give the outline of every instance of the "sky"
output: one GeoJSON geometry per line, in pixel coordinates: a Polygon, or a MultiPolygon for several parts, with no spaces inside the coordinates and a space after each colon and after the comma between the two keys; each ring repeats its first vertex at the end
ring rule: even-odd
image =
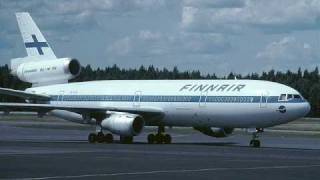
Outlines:
{"type": "Polygon", "coordinates": [[[58,57],[70,57],[77,58],[84,66],[88,64],[95,68],[102,68],[116,64],[122,68],[136,68],[142,65],[172,69],[175,65],[180,70],[200,70],[201,74],[214,73],[220,75],[226,75],[231,72],[239,74],[258,73],[272,69],[279,71],[295,71],[299,68],[313,70],[320,61],[320,0],[30,0],[26,1],[18,0],[0,0],[0,65],[9,64],[10,59],[27,56],[25,51],[15,17],[15,12],[29,12],[58,57]]]}

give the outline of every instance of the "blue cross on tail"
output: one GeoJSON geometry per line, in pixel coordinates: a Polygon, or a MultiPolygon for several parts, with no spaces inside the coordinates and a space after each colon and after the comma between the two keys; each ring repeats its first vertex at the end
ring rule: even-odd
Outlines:
{"type": "Polygon", "coordinates": [[[26,48],[37,48],[38,53],[41,55],[43,55],[44,54],[42,48],[45,47],[49,47],[47,43],[48,42],[39,42],[37,39],[36,35],[32,34],[31,37],[32,35],[33,42],[26,42],[25,45],[26,48]]]}

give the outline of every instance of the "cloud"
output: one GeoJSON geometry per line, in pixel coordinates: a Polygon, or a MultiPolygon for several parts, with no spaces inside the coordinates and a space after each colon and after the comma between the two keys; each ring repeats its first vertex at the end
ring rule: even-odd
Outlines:
{"type": "Polygon", "coordinates": [[[205,33],[209,32],[229,34],[230,33],[238,33],[243,27],[240,21],[240,16],[246,15],[241,12],[244,11],[240,8],[223,8],[219,9],[215,8],[211,8],[205,7],[207,8],[188,6],[184,6],[182,10],[182,15],[181,26],[183,30],[193,32],[198,32],[205,33]]]}
{"type": "Polygon", "coordinates": [[[168,1],[162,0],[131,0],[133,1],[122,0],[122,3],[129,3],[131,7],[132,6],[138,8],[148,9],[152,8],[151,9],[164,6],[168,3],[168,1]]]}
{"type": "Polygon", "coordinates": [[[129,0],[131,1],[124,0],[67,0],[69,1],[61,0],[45,0],[41,1],[37,0],[20,1],[10,0],[4,0],[0,2],[0,18],[4,19],[9,16],[13,17],[15,12],[30,12],[32,16],[36,18],[40,22],[48,29],[57,28],[66,30],[71,28],[72,32],[75,29],[80,30],[86,28],[90,29],[95,27],[100,24],[101,19],[97,17],[100,13],[110,13],[116,15],[124,15],[133,11],[148,10],[152,11],[154,9],[162,7],[166,5],[166,1],[162,0],[129,0]]]}
{"type": "MultiPolygon", "coordinates": [[[[316,0],[284,0],[280,1],[276,0],[261,1],[251,0],[246,0],[243,5],[240,2],[238,6],[228,6],[224,8],[208,7],[199,6],[194,3],[185,2],[182,14],[182,28],[191,31],[204,31],[219,32],[223,31],[236,32],[242,31],[247,28],[255,28],[261,31],[271,33],[280,33],[287,32],[310,29],[320,29],[320,1],[316,0]]],[[[205,4],[208,2],[204,0],[205,4]]]]}
{"type": "Polygon", "coordinates": [[[140,39],[148,41],[149,40],[159,40],[161,38],[161,34],[158,32],[153,32],[149,30],[141,30],[139,33],[139,37],[140,39]]]}
{"type": "Polygon", "coordinates": [[[13,39],[8,36],[5,35],[7,34],[3,31],[0,31],[0,35],[1,39],[0,44],[0,49],[12,48],[13,46],[11,45],[10,40],[13,39]]]}
{"type": "Polygon", "coordinates": [[[123,38],[122,38],[116,41],[111,45],[107,47],[107,53],[110,54],[121,55],[119,56],[127,55],[131,50],[131,38],[129,37],[125,37],[123,38]]]}
{"type": "Polygon", "coordinates": [[[223,36],[219,34],[208,33],[204,34],[194,33],[184,33],[184,32],[176,34],[163,34],[159,32],[154,32],[150,30],[143,30],[129,37],[128,36],[119,39],[107,47],[107,53],[110,54],[120,55],[153,56],[159,56],[171,54],[184,54],[182,55],[191,54],[219,54],[224,52],[231,48],[229,41],[223,36]]]}
{"type": "Polygon", "coordinates": [[[46,5],[44,6],[47,6],[49,10],[53,10],[53,9],[57,10],[55,12],[59,14],[76,14],[80,12],[88,11],[95,12],[123,12],[127,11],[146,10],[150,10],[161,7],[165,5],[166,5],[166,1],[162,0],[129,0],[131,1],[125,0],[70,0],[66,1],[64,0],[60,0],[56,1],[46,0],[46,5]]]}
{"type": "Polygon", "coordinates": [[[187,6],[197,7],[206,8],[235,8],[242,7],[245,5],[245,1],[243,0],[184,0],[184,5],[187,6]]]}
{"type": "Polygon", "coordinates": [[[309,68],[316,67],[319,62],[320,56],[317,50],[309,44],[305,42],[298,41],[295,37],[285,37],[280,40],[273,42],[267,45],[262,51],[257,53],[256,57],[258,61],[258,64],[262,63],[268,67],[268,69],[273,68],[284,70],[292,69],[292,68],[296,69],[302,66],[302,64],[308,65],[309,68]]]}
{"type": "Polygon", "coordinates": [[[76,14],[80,13],[84,11],[112,11],[133,10],[150,9],[165,6],[168,2],[164,0],[129,0],[131,1],[125,0],[67,0],[69,1],[61,0],[54,0],[56,1],[48,0],[41,0],[43,1],[35,0],[28,0],[27,2],[23,1],[11,0],[2,0],[0,6],[1,10],[7,10],[9,9],[15,11],[32,11],[38,14],[49,14],[47,13],[56,14],[76,14]],[[40,8],[34,8],[36,7],[42,7],[40,8]]]}
{"type": "Polygon", "coordinates": [[[181,32],[176,34],[166,33],[145,29],[129,36],[125,36],[114,41],[106,47],[106,55],[109,63],[113,64],[115,63],[123,67],[138,67],[142,65],[148,66],[153,65],[157,67],[170,67],[177,66],[182,69],[188,70],[201,69],[205,72],[211,71],[220,67],[223,65],[224,67],[228,66],[228,62],[223,62],[221,55],[232,48],[228,39],[219,34],[209,33],[204,34],[196,33],[181,32]]]}
{"type": "Polygon", "coordinates": [[[184,53],[191,53],[212,54],[219,54],[224,52],[230,49],[231,45],[229,41],[222,35],[221,34],[207,33],[202,34],[198,33],[182,33],[179,38],[179,42],[178,40],[179,45],[183,48],[184,53]]]}
{"type": "MultiPolygon", "coordinates": [[[[29,12],[46,36],[50,39],[57,40],[61,42],[69,42],[77,33],[86,31],[99,30],[103,30],[109,27],[101,16],[124,16],[129,13],[141,11],[152,11],[155,9],[162,7],[166,5],[166,1],[162,0],[134,0],[130,1],[124,0],[67,0],[69,1],[61,0],[42,0],[44,1],[36,0],[21,1],[11,0],[2,0],[0,3],[0,21],[2,27],[7,27],[1,30],[5,35],[4,36],[17,34],[18,30],[16,23],[15,14],[17,12],[29,12]]],[[[2,42],[1,45],[2,48],[8,47],[12,47],[13,43],[2,42]]]]}
{"type": "Polygon", "coordinates": [[[70,0],[66,1],[62,1],[58,3],[56,2],[48,1],[48,7],[54,9],[56,9],[58,14],[76,14],[81,13],[87,11],[103,11],[110,10],[113,8],[114,4],[112,0],[88,0],[79,2],[79,0],[70,0]]]}
{"type": "Polygon", "coordinates": [[[1,25],[0,34],[2,38],[0,42],[0,58],[2,63],[8,63],[11,58],[24,56],[25,52],[14,14],[18,11],[29,11],[41,30],[59,57],[76,57],[83,60],[83,64],[89,63],[94,67],[105,67],[110,61],[128,68],[152,64],[156,66],[169,68],[176,66],[182,69],[199,69],[203,72],[229,73],[231,71],[248,73],[256,70],[260,67],[275,67],[279,68],[300,66],[300,64],[303,68],[318,64],[312,59],[318,59],[315,49],[320,22],[320,0],[314,0],[220,0],[83,0],[30,0],[26,1],[12,0],[0,0],[0,21],[1,25]]]}

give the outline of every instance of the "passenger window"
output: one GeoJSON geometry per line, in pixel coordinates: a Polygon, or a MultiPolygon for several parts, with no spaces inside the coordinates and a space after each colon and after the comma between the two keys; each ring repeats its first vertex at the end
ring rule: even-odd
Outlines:
{"type": "Polygon", "coordinates": [[[292,94],[288,94],[287,99],[288,100],[289,100],[293,99],[293,95],[292,94]]]}
{"type": "Polygon", "coordinates": [[[286,99],[286,94],[281,94],[279,98],[279,101],[285,101],[286,99]]]}

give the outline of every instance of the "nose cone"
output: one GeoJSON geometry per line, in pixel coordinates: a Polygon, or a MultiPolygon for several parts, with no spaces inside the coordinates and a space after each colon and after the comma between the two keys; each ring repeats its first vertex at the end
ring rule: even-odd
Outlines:
{"type": "Polygon", "coordinates": [[[305,114],[303,115],[305,116],[310,112],[311,108],[310,103],[306,101],[304,106],[304,110],[305,114]]]}

